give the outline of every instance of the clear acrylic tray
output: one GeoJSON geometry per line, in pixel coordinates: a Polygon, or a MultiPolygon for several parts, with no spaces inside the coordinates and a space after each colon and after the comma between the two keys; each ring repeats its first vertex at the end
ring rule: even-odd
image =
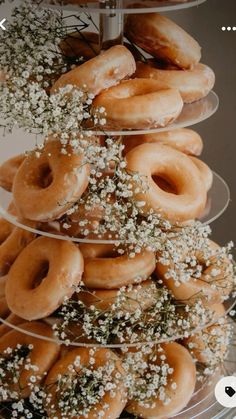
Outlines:
{"type": "MultiPolygon", "coordinates": [[[[114,349],[128,348],[132,348],[139,347],[143,345],[154,344],[160,344],[166,342],[170,342],[183,339],[187,336],[183,333],[174,335],[174,336],[156,339],[152,341],[141,341],[143,342],[136,341],[133,343],[126,342],[124,343],[114,343],[104,344],[98,343],[94,340],[91,344],[86,337],[84,338],[80,337],[79,341],[75,338],[74,342],[71,337],[68,343],[70,347],[79,347],[98,348],[102,347],[114,349]]],[[[25,334],[44,340],[53,342],[57,342],[63,345],[65,345],[66,340],[60,340],[57,336],[50,337],[37,334],[29,331],[23,330],[19,324],[17,325],[13,324],[6,320],[0,317],[0,322],[11,329],[13,329],[25,334]]],[[[194,334],[206,328],[215,324],[220,318],[225,316],[230,313],[234,306],[236,302],[235,297],[233,292],[233,296],[229,298],[224,302],[225,312],[223,316],[221,314],[218,318],[214,318],[214,320],[207,323],[201,324],[196,327],[189,332],[189,336],[190,335],[194,334]]],[[[51,316],[43,320],[49,325],[52,326],[58,322],[59,317],[51,316]]]]}
{"type": "Polygon", "coordinates": [[[207,0],[112,0],[108,1],[104,0],[99,1],[83,0],[44,0],[42,3],[43,6],[48,8],[61,8],[68,11],[78,11],[78,8],[85,9],[85,12],[108,14],[110,14],[111,10],[118,13],[132,14],[137,13],[166,12],[189,8],[194,6],[198,6],[207,0]]]}
{"type": "MultiPolygon", "coordinates": [[[[16,226],[34,233],[44,236],[58,239],[84,243],[105,243],[110,244],[119,242],[116,240],[110,240],[92,239],[75,237],[67,236],[64,232],[63,234],[55,228],[49,232],[50,231],[44,231],[43,225],[42,223],[42,227],[33,228],[19,221],[16,216],[13,215],[8,212],[7,209],[9,205],[12,200],[12,194],[0,187],[0,216],[1,216],[16,226]]],[[[212,187],[208,193],[208,199],[206,207],[200,219],[204,224],[209,224],[211,223],[221,216],[228,206],[230,199],[230,192],[228,186],[224,180],[217,174],[213,171],[213,183],[212,187]]]]}

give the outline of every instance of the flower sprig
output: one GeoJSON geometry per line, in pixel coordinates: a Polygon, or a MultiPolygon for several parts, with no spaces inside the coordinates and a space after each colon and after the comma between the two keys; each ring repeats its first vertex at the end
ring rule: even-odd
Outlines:
{"type": "MultiPolygon", "coordinates": [[[[88,342],[100,344],[118,344],[160,341],[176,336],[187,337],[196,326],[197,323],[201,325],[207,324],[211,319],[211,310],[206,308],[199,299],[192,304],[185,304],[175,301],[170,292],[164,287],[159,287],[154,281],[148,290],[143,293],[141,300],[132,293],[134,286],[122,287],[117,293],[109,307],[105,309],[96,304],[96,297],[94,303],[87,305],[80,298],[80,293],[75,299],[66,299],[57,313],[58,319],[52,326],[56,336],[67,344],[78,342],[88,342]],[[148,299],[150,302],[149,308],[144,308],[143,305],[148,299]]],[[[89,295],[92,292],[83,287],[77,290],[89,295]]],[[[137,286],[141,289],[141,284],[137,286]]]]}
{"type": "Polygon", "coordinates": [[[34,5],[26,0],[21,6],[13,9],[12,18],[7,31],[2,33],[0,37],[0,69],[3,81],[0,85],[1,102],[0,107],[0,114],[4,122],[4,127],[11,132],[14,127],[19,127],[28,132],[44,136],[53,134],[61,136],[62,141],[76,140],[83,127],[84,123],[90,119],[90,126],[93,127],[94,123],[102,125],[104,119],[99,112],[91,112],[91,107],[93,95],[81,89],[77,89],[73,86],[67,86],[59,90],[57,94],[50,95],[50,89],[57,78],[65,72],[71,69],[71,65],[60,51],[59,46],[60,40],[67,35],[67,25],[60,11],[53,11],[41,8],[39,4],[34,5]]]}

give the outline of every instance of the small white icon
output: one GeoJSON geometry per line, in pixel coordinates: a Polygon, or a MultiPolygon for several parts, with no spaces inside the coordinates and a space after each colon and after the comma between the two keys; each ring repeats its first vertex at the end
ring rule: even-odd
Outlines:
{"type": "Polygon", "coordinates": [[[6,23],[6,18],[3,18],[0,22],[0,28],[4,30],[5,32],[6,29],[4,25],[5,21],[6,23]]]}
{"type": "Polygon", "coordinates": [[[226,26],[228,27],[223,26],[221,27],[222,31],[232,31],[230,30],[235,31],[236,31],[236,26],[230,27],[232,26],[226,26]]]}
{"type": "Polygon", "coordinates": [[[215,388],[215,396],[217,401],[223,406],[228,408],[232,408],[236,407],[236,377],[234,376],[226,376],[228,377],[223,377],[217,384],[215,388]]]}

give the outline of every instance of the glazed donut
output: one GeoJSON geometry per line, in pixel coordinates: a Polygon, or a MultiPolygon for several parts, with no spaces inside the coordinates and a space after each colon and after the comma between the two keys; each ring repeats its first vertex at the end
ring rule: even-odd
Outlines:
{"type": "Polygon", "coordinates": [[[98,309],[103,310],[110,310],[112,307],[112,305],[119,301],[119,309],[123,310],[126,312],[134,312],[138,308],[145,310],[151,306],[155,303],[155,296],[153,292],[155,288],[154,282],[149,279],[140,284],[131,286],[125,288],[125,290],[121,293],[119,289],[113,289],[107,290],[97,289],[86,291],[82,291],[77,294],[78,300],[83,302],[87,307],[94,306],[98,309]],[[120,302],[119,299],[120,295],[121,297],[120,302]]]}
{"type": "Polygon", "coordinates": [[[198,43],[187,33],[175,23],[168,18],[157,13],[150,13],[146,14],[132,14],[127,16],[125,31],[127,38],[149,53],[153,56],[161,60],[172,64],[180,68],[186,69],[191,68],[199,62],[201,57],[201,49],[198,43]]]}
{"type": "Polygon", "coordinates": [[[193,157],[190,157],[194,164],[196,165],[200,172],[201,177],[205,186],[207,192],[211,189],[213,182],[213,173],[209,166],[201,160],[197,158],[192,156],[193,157]]]}
{"type": "Polygon", "coordinates": [[[0,167],[0,187],[10,192],[12,191],[13,182],[16,174],[19,168],[23,162],[25,158],[25,155],[20,154],[22,155],[19,155],[9,159],[3,163],[0,167]]]}
{"type": "Polygon", "coordinates": [[[19,169],[16,175],[13,187],[13,195],[15,204],[17,209],[22,216],[30,220],[43,221],[50,221],[60,217],[79,199],[88,186],[88,180],[90,169],[89,164],[83,164],[83,155],[76,155],[67,147],[68,154],[61,154],[61,141],[50,139],[46,143],[42,154],[38,157],[33,153],[27,157],[19,169]],[[49,184],[45,183],[45,179],[49,180],[49,184]]]}
{"type": "Polygon", "coordinates": [[[184,154],[167,146],[159,144],[150,144],[146,143],[134,148],[126,155],[127,171],[140,174],[142,176],[146,176],[149,188],[146,192],[141,192],[135,193],[136,183],[134,186],[134,194],[133,199],[143,202],[142,211],[145,214],[152,210],[156,212],[172,222],[183,221],[193,219],[199,215],[204,208],[206,203],[206,192],[199,172],[195,165],[191,162],[190,158],[184,154]],[[156,184],[154,176],[162,178],[170,184],[175,193],[168,193],[164,191],[156,184]]]}
{"type": "Polygon", "coordinates": [[[90,289],[100,289],[104,290],[108,289],[118,289],[118,288],[146,280],[155,268],[155,257],[154,253],[145,250],[141,253],[137,254],[133,258],[129,258],[127,255],[117,256],[113,245],[89,244],[80,244],[80,248],[85,260],[83,279],[85,286],[90,289]]]}
{"type": "Polygon", "coordinates": [[[160,90],[155,80],[149,79],[140,79],[122,81],[120,84],[105,91],[95,98],[93,105],[94,108],[104,107],[106,112],[106,123],[103,128],[124,129],[139,129],[163,127],[174,121],[178,117],[182,110],[183,104],[182,99],[179,93],[176,89],[172,89],[160,90]]]}
{"type": "Polygon", "coordinates": [[[150,78],[157,81],[160,89],[164,89],[173,88],[179,90],[184,103],[191,103],[203,98],[208,95],[215,83],[215,75],[212,69],[206,65],[199,63],[190,69],[184,70],[168,65],[159,64],[154,60],[148,60],[148,63],[138,62],[135,76],[139,78],[150,78]]]}
{"type": "Polygon", "coordinates": [[[34,320],[46,317],[55,311],[62,303],[65,297],[71,297],[82,276],[83,268],[83,258],[77,246],[72,242],[46,238],[47,237],[39,237],[28,245],[21,253],[12,266],[7,278],[6,287],[6,297],[10,310],[15,314],[27,320],[34,320]]]}
{"type": "MultiPolygon", "coordinates": [[[[29,243],[35,238],[35,234],[23,229],[16,227],[7,221],[0,218],[0,276],[7,274],[12,264],[25,246],[29,243]]],[[[34,228],[34,223],[29,222],[24,220],[24,223],[34,228]]]]}
{"type": "MultiPolygon", "coordinates": [[[[166,394],[170,400],[168,404],[164,404],[158,397],[149,399],[147,401],[143,400],[143,403],[136,400],[129,401],[125,409],[130,413],[141,418],[160,419],[171,417],[182,410],[187,405],[193,394],[196,381],[196,369],[191,356],[186,348],[179,344],[174,342],[160,344],[162,352],[157,351],[156,361],[152,361],[158,365],[160,361],[160,356],[163,355],[166,357],[166,363],[173,369],[173,373],[167,376],[167,383],[164,384],[165,391],[166,394]],[[145,402],[151,406],[149,407],[145,407],[145,402]],[[174,386],[174,385],[176,385],[176,390],[174,386]]],[[[159,386],[164,385],[161,382],[159,386]]],[[[150,373],[149,369],[147,372],[150,373]]]]}
{"type": "Polygon", "coordinates": [[[220,303],[229,295],[233,287],[233,269],[231,261],[225,258],[218,263],[216,258],[217,252],[220,248],[217,244],[210,240],[209,241],[209,247],[213,253],[209,259],[210,263],[209,266],[205,266],[206,262],[203,257],[203,255],[199,252],[195,254],[198,263],[203,266],[202,276],[198,279],[192,278],[185,282],[181,282],[181,285],[176,285],[174,278],[166,278],[166,274],[170,269],[174,269],[174,265],[171,263],[167,266],[157,261],[156,270],[156,274],[158,278],[162,280],[163,284],[169,289],[170,289],[176,300],[192,302],[197,298],[200,298],[207,303],[220,303]]]}
{"type": "Polygon", "coordinates": [[[80,32],[77,31],[72,33],[68,34],[68,36],[60,42],[59,47],[64,55],[69,58],[79,57],[83,57],[85,60],[90,59],[98,55],[100,51],[99,44],[99,37],[98,33],[84,31],[80,32]]]}
{"type": "Polygon", "coordinates": [[[135,61],[132,55],[128,49],[121,45],[116,45],[105,51],[74,69],[63,75],[56,81],[51,90],[52,94],[57,92],[62,86],[71,85],[81,88],[86,88],[86,91],[96,96],[103,90],[117,84],[121,80],[132,75],[135,71],[136,67],[135,61]]]}
{"type": "Polygon", "coordinates": [[[202,363],[207,364],[218,363],[223,361],[227,350],[227,346],[228,342],[227,338],[228,332],[226,325],[226,320],[221,317],[225,316],[225,310],[223,304],[215,304],[209,307],[212,308],[212,321],[221,318],[221,320],[214,324],[192,335],[188,338],[184,339],[183,344],[189,349],[190,353],[195,360],[202,363]]]}
{"type": "MultiPolygon", "coordinates": [[[[88,419],[94,419],[100,417],[100,410],[104,412],[103,419],[115,419],[119,417],[126,404],[127,400],[126,392],[123,380],[124,372],[121,362],[116,354],[110,350],[103,348],[95,350],[93,356],[90,355],[89,349],[85,348],[79,348],[70,351],[55,364],[49,372],[45,382],[45,389],[49,396],[50,402],[45,407],[49,417],[60,417],[69,418],[67,417],[80,418],[85,417],[88,419]],[[77,393],[76,395],[76,388],[80,388],[80,382],[81,376],[79,372],[85,368],[95,372],[99,369],[109,366],[114,365],[114,369],[109,375],[112,391],[106,390],[103,395],[95,394],[98,398],[98,402],[87,406],[87,414],[82,414],[79,412],[85,408],[85,403],[81,404],[77,393]],[[78,386],[72,388],[71,391],[75,390],[74,397],[78,396],[78,404],[71,406],[67,404],[67,410],[63,416],[61,414],[60,403],[60,388],[58,385],[58,377],[70,376],[70,379],[75,381],[78,386]],[[75,360],[80,359],[80,363],[78,366],[75,360]],[[94,364],[90,363],[91,356],[93,359],[94,364]],[[118,373],[120,378],[116,378],[118,373]],[[72,414],[71,411],[77,412],[72,414]],[[70,366],[74,366],[73,370],[70,366]]],[[[98,393],[100,386],[96,390],[98,393]]],[[[87,400],[87,394],[84,399],[87,400]]],[[[101,381],[101,388],[103,386],[101,381]]]]}
{"type": "MultiPolygon", "coordinates": [[[[6,352],[7,348],[16,349],[18,345],[26,346],[33,345],[33,348],[25,358],[30,358],[30,364],[38,368],[36,373],[31,368],[27,369],[24,369],[25,361],[19,371],[19,378],[16,384],[14,383],[11,374],[7,374],[6,379],[8,385],[9,393],[16,392],[19,396],[19,398],[28,398],[32,390],[29,385],[31,382],[30,378],[34,375],[35,377],[35,384],[40,384],[47,372],[56,361],[61,347],[56,342],[50,342],[43,339],[32,337],[26,333],[33,333],[47,337],[52,337],[52,332],[50,327],[45,324],[37,322],[25,323],[21,325],[22,332],[14,330],[10,331],[0,338],[0,356],[6,357],[6,352]]],[[[10,394],[8,394],[9,400],[11,399],[10,394]]]]}
{"type": "Polygon", "coordinates": [[[124,154],[126,154],[135,147],[141,144],[146,143],[160,143],[169,146],[189,155],[194,155],[198,156],[201,154],[203,147],[203,143],[200,135],[196,132],[190,129],[184,128],[167,131],[149,134],[136,135],[124,136],[122,140],[123,144],[125,145],[124,154]]]}

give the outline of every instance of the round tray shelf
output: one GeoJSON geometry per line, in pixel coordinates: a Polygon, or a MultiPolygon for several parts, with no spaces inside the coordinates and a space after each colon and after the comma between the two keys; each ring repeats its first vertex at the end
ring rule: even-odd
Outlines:
{"type": "Polygon", "coordinates": [[[189,8],[194,6],[198,6],[207,0],[114,0],[110,1],[72,0],[63,0],[65,1],[57,0],[44,0],[42,3],[43,6],[49,8],[61,8],[66,11],[78,11],[78,9],[84,9],[85,12],[108,14],[112,12],[129,14],[138,13],[166,12],[175,11],[180,9],[184,9],[189,8]],[[109,2],[111,5],[109,8],[109,2]]]}
{"type": "Polygon", "coordinates": [[[151,129],[137,130],[120,130],[122,131],[105,129],[106,130],[94,130],[97,135],[129,135],[150,134],[170,130],[180,128],[188,127],[194,125],[203,121],[209,118],[217,111],[219,104],[219,99],[217,95],[214,91],[211,91],[206,97],[191,104],[185,104],[181,113],[174,123],[171,124],[164,127],[155,128],[151,129]]]}
{"type": "MultiPolygon", "coordinates": [[[[170,342],[182,339],[186,337],[186,334],[182,333],[183,334],[177,334],[174,336],[169,337],[161,338],[151,341],[146,341],[130,343],[117,343],[103,344],[95,342],[91,343],[87,340],[83,341],[73,341],[71,339],[69,345],[72,347],[76,347],[105,348],[118,349],[125,348],[134,348],[141,345],[156,344],[160,344],[166,342],[170,342]]],[[[41,335],[36,334],[32,332],[24,330],[18,325],[13,324],[6,320],[0,317],[0,323],[1,323],[10,328],[33,337],[48,341],[55,342],[62,344],[65,344],[65,341],[61,340],[56,337],[49,337],[41,335]]],[[[195,329],[191,330],[190,335],[194,334],[208,327],[214,325],[222,317],[222,315],[207,323],[199,325],[195,329]]],[[[225,312],[224,317],[232,310],[236,303],[235,296],[229,298],[224,302],[225,312]]],[[[59,318],[51,316],[43,320],[49,325],[53,327],[53,324],[58,323],[59,318]]]]}
{"type": "MultiPolygon", "coordinates": [[[[12,200],[12,194],[0,187],[0,216],[7,220],[14,225],[18,227],[40,235],[52,238],[71,241],[76,242],[87,243],[110,244],[119,242],[119,240],[107,240],[95,239],[81,238],[69,236],[63,234],[55,229],[49,232],[43,230],[43,224],[41,228],[33,228],[21,222],[13,215],[8,212],[7,209],[9,205],[12,200]]],[[[199,220],[205,224],[209,224],[216,220],[217,218],[221,216],[228,206],[230,199],[230,192],[228,186],[224,180],[217,174],[213,172],[213,184],[211,189],[208,194],[208,199],[206,207],[202,216],[199,220]]]]}

